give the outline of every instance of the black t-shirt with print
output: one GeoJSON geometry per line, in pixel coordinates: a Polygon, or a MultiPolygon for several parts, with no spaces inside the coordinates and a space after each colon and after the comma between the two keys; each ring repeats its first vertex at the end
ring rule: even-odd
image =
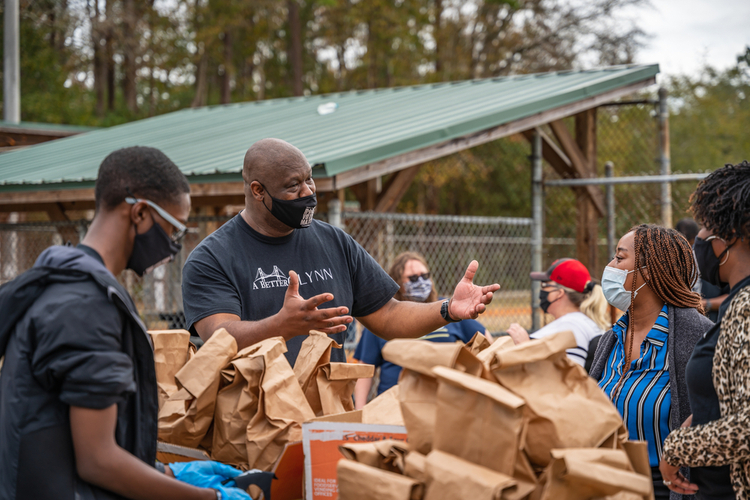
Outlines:
{"type": "MultiPolygon", "coordinates": [[[[242,320],[257,321],[274,315],[282,308],[290,270],[294,270],[300,277],[299,293],[305,299],[324,293],[333,293],[334,300],[324,303],[321,308],[347,306],[352,316],[359,317],[368,315],[380,309],[393,297],[399,287],[367,252],[345,232],[328,224],[316,220],[307,228],[294,230],[290,235],[279,238],[267,237],[252,229],[241,216],[237,215],[201,242],[190,255],[183,269],[183,298],[186,321],[193,333],[195,322],[213,314],[226,313],[238,315],[242,320]]],[[[293,367],[301,345],[306,336],[302,335],[287,341],[287,358],[293,367]]],[[[343,349],[334,349],[331,361],[342,362],[346,361],[343,349]]],[[[344,333],[331,336],[343,346],[344,333]]]]}

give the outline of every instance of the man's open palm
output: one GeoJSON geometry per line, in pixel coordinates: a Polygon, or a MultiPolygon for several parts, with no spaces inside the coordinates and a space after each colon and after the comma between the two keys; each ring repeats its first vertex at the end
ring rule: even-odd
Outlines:
{"type": "Polygon", "coordinates": [[[486,305],[490,303],[493,297],[493,292],[500,290],[500,284],[495,284],[484,286],[479,286],[472,283],[478,267],[478,262],[474,259],[469,265],[464,276],[455,288],[449,307],[449,314],[454,319],[476,319],[479,314],[483,313],[486,309],[486,305]]]}

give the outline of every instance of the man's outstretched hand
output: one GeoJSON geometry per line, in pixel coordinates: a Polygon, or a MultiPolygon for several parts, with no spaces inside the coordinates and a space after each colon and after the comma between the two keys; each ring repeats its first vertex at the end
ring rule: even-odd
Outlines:
{"type": "Polygon", "coordinates": [[[288,287],[285,294],[284,303],[279,315],[287,340],[295,336],[306,334],[311,330],[316,330],[330,334],[346,331],[348,323],[352,322],[353,318],[348,315],[349,310],[345,307],[338,307],[321,309],[317,307],[334,299],[333,294],[325,293],[306,299],[299,295],[299,278],[296,272],[290,270],[288,287]]]}
{"type": "Polygon", "coordinates": [[[500,290],[500,284],[495,284],[484,286],[478,286],[472,282],[478,268],[478,262],[474,259],[469,265],[464,276],[458,284],[455,289],[449,305],[449,315],[454,319],[475,319],[486,310],[486,305],[490,303],[493,297],[493,292],[500,290]]]}

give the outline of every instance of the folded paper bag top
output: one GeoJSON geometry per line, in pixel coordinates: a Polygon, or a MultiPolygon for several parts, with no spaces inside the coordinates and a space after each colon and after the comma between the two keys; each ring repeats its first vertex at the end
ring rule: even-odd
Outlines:
{"type": "Polygon", "coordinates": [[[477,355],[491,346],[490,342],[484,334],[478,331],[477,331],[469,342],[465,343],[467,348],[472,354],[477,355]]]}
{"type": "Polygon", "coordinates": [[[326,334],[312,329],[301,345],[294,368],[294,372],[303,391],[306,391],[308,386],[314,377],[318,369],[322,366],[330,363],[331,351],[334,348],[342,348],[337,342],[326,334]]]}
{"type": "Polygon", "coordinates": [[[379,441],[364,443],[348,443],[339,446],[339,450],[345,458],[370,466],[402,474],[404,471],[404,458],[408,451],[408,446],[405,442],[394,440],[379,441]]]}
{"type": "Polygon", "coordinates": [[[540,339],[535,339],[528,342],[516,345],[507,349],[496,350],[494,354],[494,359],[491,363],[491,368],[505,368],[547,359],[558,353],[564,352],[568,349],[575,348],[577,344],[575,337],[572,331],[562,331],[540,339]]]}
{"type": "Polygon", "coordinates": [[[383,359],[407,369],[429,376],[433,376],[431,370],[435,366],[445,366],[457,369],[479,377],[483,371],[483,365],[463,344],[438,343],[422,340],[395,339],[386,343],[382,350],[383,359]]]}
{"type": "Polygon", "coordinates": [[[541,500],[574,500],[585,498],[603,497],[620,493],[632,493],[640,497],[650,495],[652,486],[652,477],[634,472],[627,454],[621,450],[566,449],[552,451],[552,460],[546,472],[548,479],[541,500]]]}
{"type": "Polygon", "coordinates": [[[148,332],[151,338],[154,347],[153,351],[160,406],[172,394],[178,390],[175,378],[176,373],[186,364],[190,357],[190,333],[185,330],[158,330],[148,332]]]}
{"type": "Polygon", "coordinates": [[[305,396],[310,406],[317,416],[331,415],[355,410],[352,396],[356,382],[360,378],[371,378],[374,374],[374,365],[351,363],[329,363],[318,368],[316,374],[307,386],[305,396]]]}
{"type": "Polygon", "coordinates": [[[422,500],[424,489],[422,483],[411,478],[349,460],[339,460],[337,466],[337,476],[339,499],[344,500],[422,500]]]}
{"type": "Polygon", "coordinates": [[[466,374],[457,370],[441,366],[436,366],[432,369],[432,373],[437,377],[440,382],[446,383],[474,392],[481,394],[505,406],[515,409],[519,408],[525,404],[524,400],[498,384],[490,382],[480,378],[466,374]]]}
{"type": "Polygon", "coordinates": [[[458,499],[481,500],[500,500],[504,498],[503,493],[516,488],[517,482],[509,476],[437,450],[433,450],[426,457],[425,462],[426,488],[424,500],[454,500],[458,499]]]}
{"type": "Polygon", "coordinates": [[[490,346],[478,353],[476,353],[477,358],[483,363],[488,366],[494,359],[496,352],[509,349],[516,345],[510,336],[503,336],[496,339],[490,346]]]}

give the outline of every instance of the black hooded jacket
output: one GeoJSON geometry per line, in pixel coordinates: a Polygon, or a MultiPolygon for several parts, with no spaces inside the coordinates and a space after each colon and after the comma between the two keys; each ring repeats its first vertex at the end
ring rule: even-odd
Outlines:
{"type": "Polygon", "coordinates": [[[0,288],[0,357],[5,356],[0,375],[0,499],[110,499],[118,496],[85,482],[77,476],[69,419],[69,406],[102,409],[117,403],[116,441],[123,448],[150,465],[155,464],[158,404],[152,345],[145,328],[129,295],[106,268],[97,253],[90,248],[53,246],[44,251],[32,269],[0,288]]]}

